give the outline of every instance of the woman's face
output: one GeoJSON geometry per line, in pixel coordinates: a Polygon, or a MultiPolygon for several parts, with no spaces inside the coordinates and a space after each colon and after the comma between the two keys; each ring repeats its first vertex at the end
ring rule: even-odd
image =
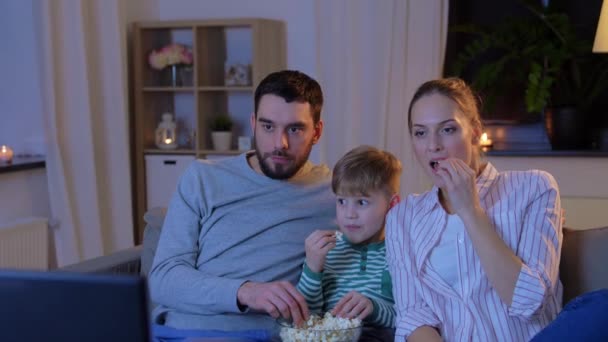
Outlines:
{"type": "Polygon", "coordinates": [[[442,160],[449,158],[455,158],[463,160],[472,169],[476,170],[478,163],[478,155],[476,151],[478,149],[479,129],[473,129],[470,120],[466,118],[454,101],[444,95],[433,93],[419,98],[412,108],[411,118],[412,122],[412,139],[416,156],[419,162],[425,171],[431,178],[435,185],[441,188],[445,185],[442,179],[437,173],[436,168],[440,165],[442,160]]]}

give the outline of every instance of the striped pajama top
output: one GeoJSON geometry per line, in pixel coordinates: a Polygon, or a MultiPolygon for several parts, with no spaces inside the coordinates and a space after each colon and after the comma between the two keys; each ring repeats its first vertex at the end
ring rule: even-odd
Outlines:
{"type": "Polygon", "coordinates": [[[523,262],[515,287],[511,305],[507,306],[499,297],[487,278],[465,228],[457,240],[456,253],[453,258],[460,284],[455,288],[450,287],[429,264],[429,256],[434,246],[438,243],[446,225],[448,215],[439,202],[437,188],[421,195],[410,195],[388,213],[386,226],[387,260],[392,277],[396,311],[396,341],[404,341],[416,328],[426,325],[436,327],[445,341],[527,341],[554,319],[561,307],[562,287],[557,276],[562,242],[560,197],[556,182],[550,174],[539,170],[498,172],[489,162],[476,181],[480,202],[501,238],[523,262]]]}
{"type": "Polygon", "coordinates": [[[305,263],[300,280],[296,287],[304,296],[311,312],[320,313],[332,310],[340,299],[351,291],[357,291],[371,300],[373,305],[373,312],[364,320],[366,324],[379,327],[394,327],[394,302],[392,296],[392,284],[385,257],[386,247],[384,242],[372,243],[365,245],[354,245],[347,241],[346,236],[336,242],[336,246],[328,252],[323,271],[319,273],[310,270],[305,263]]]}

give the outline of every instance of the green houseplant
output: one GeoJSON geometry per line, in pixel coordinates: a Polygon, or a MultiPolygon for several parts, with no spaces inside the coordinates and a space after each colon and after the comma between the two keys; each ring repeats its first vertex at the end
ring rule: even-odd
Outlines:
{"type": "Polygon", "coordinates": [[[581,39],[577,34],[568,16],[530,1],[520,1],[521,5],[528,9],[530,16],[506,19],[490,29],[477,27],[473,25],[460,25],[451,28],[451,32],[470,33],[474,38],[462,51],[451,66],[452,73],[460,76],[473,64],[478,63],[478,69],[472,75],[472,86],[485,96],[487,110],[492,110],[497,100],[506,94],[513,94],[524,101],[526,111],[537,117],[544,114],[548,134],[553,147],[558,149],[586,147],[586,135],[572,136],[573,131],[584,132],[589,120],[593,103],[608,87],[608,62],[605,57],[593,55],[591,51],[592,41],[581,39]],[[558,131],[569,131],[570,136],[561,143],[556,135],[558,131]],[[563,118],[564,122],[558,120],[558,115],[563,118]]]}
{"type": "Polygon", "coordinates": [[[232,131],[233,121],[229,115],[225,114],[220,114],[211,119],[210,126],[212,143],[215,150],[220,151],[226,151],[230,150],[232,143],[232,131]]]}
{"type": "Polygon", "coordinates": [[[211,121],[211,125],[210,127],[212,131],[231,131],[233,123],[233,122],[230,116],[226,114],[222,114],[215,116],[211,121]]]}

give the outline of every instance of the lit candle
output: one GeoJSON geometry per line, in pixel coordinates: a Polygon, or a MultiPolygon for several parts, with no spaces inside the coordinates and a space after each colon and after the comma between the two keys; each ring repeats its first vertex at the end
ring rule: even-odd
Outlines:
{"type": "Polygon", "coordinates": [[[0,162],[9,163],[12,161],[13,155],[13,150],[9,147],[5,145],[1,145],[3,146],[0,146],[0,162]]]}
{"type": "Polygon", "coordinates": [[[170,138],[166,138],[165,140],[165,144],[166,144],[168,145],[172,143],[172,139],[170,138]]]}
{"type": "Polygon", "coordinates": [[[480,146],[483,147],[488,148],[492,146],[492,140],[488,138],[487,132],[486,134],[485,132],[481,135],[480,142],[480,146]]]}

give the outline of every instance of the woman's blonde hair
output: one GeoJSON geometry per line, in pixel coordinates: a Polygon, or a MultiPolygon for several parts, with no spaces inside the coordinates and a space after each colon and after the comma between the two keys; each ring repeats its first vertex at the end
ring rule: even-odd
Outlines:
{"type": "Polygon", "coordinates": [[[408,111],[408,124],[410,135],[412,131],[412,109],[415,103],[422,97],[436,93],[447,97],[456,103],[460,111],[467,119],[473,129],[478,128],[480,132],[482,128],[478,99],[470,87],[462,79],[453,77],[428,81],[422,84],[415,93],[410,103],[408,111]]]}

